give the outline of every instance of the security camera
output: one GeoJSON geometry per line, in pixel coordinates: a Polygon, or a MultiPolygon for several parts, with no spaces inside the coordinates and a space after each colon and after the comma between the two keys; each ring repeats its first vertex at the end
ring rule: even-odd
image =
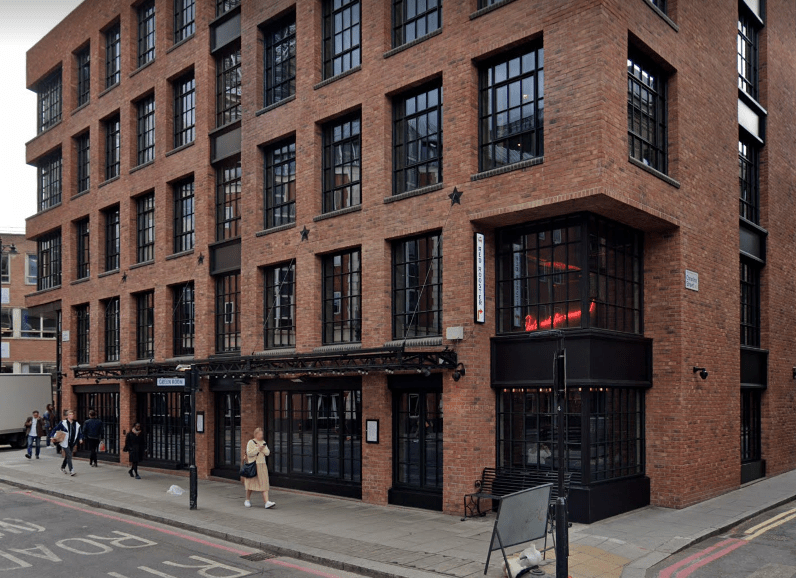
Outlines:
{"type": "Polygon", "coordinates": [[[705,367],[698,367],[694,366],[693,368],[693,372],[696,373],[698,372],[702,380],[706,380],[707,379],[709,374],[705,367]]]}

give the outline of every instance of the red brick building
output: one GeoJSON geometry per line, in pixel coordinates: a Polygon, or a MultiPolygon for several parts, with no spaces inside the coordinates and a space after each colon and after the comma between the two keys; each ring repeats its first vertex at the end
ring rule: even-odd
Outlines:
{"type": "Polygon", "coordinates": [[[182,468],[188,462],[189,395],[157,378],[175,377],[177,364],[196,365],[202,377],[197,402],[199,475],[236,476],[242,440],[262,426],[272,449],[269,465],[274,484],[457,512],[484,466],[552,471],[558,464],[552,384],[553,329],[562,330],[567,354],[567,467],[572,473],[570,511],[575,520],[594,520],[649,503],[682,508],[754,479],[796,468],[796,433],[787,420],[793,415],[794,238],[791,232],[794,118],[796,7],[786,2],[645,0],[543,1],[279,0],[266,2],[222,0],[89,1],[81,5],[28,53],[28,87],[38,93],[41,134],[27,145],[27,162],[40,168],[39,213],[29,220],[28,236],[39,243],[39,286],[27,304],[60,312],[63,329],[63,403],[84,412],[97,406],[117,437],[105,443],[109,460],[118,456],[118,436],[138,419],[149,434],[151,466],[182,468]]]}

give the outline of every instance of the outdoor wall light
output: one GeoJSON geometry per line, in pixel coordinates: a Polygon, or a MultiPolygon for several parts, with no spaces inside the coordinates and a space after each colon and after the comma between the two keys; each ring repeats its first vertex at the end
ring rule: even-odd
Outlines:
{"type": "Polygon", "coordinates": [[[425,377],[430,377],[431,373],[431,371],[427,368],[423,368],[421,369],[417,369],[417,372],[422,374],[425,377]]]}
{"type": "Polygon", "coordinates": [[[700,367],[694,366],[693,368],[693,372],[695,373],[699,372],[699,376],[705,381],[708,377],[708,372],[705,367],[700,367]]]}
{"type": "Polygon", "coordinates": [[[463,363],[459,362],[455,370],[452,375],[453,380],[457,382],[464,376],[466,375],[466,371],[463,363]]]}

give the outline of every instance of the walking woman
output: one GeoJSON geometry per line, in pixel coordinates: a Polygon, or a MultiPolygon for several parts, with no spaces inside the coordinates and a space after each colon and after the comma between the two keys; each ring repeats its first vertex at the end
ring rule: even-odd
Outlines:
{"type": "Polygon", "coordinates": [[[141,479],[138,472],[138,464],[145,457],[146,451],[146,437],[141,428],[140,423],[135,423],[132,430],[126,435],[124,450],[129,453],[130,463],[131,467],[128,471],[129,475],[137,479],[141,479]]]}
{"type": "Polygon", "coordinates": [[[257,476],[250,478],[243,478],[246,491],[246,499],[244,503],[245,507],[251,507],[250,497],[253,492],[261,492],[265,503],[265,508],[269,509],[275,506],[275,503],[269,500],[269,479],[265,456],[270,455],[270,451],[264,440],[264,434],[262,428],[256,428],[253,433],[253,438],[248,443],[245,452],[244,459],[244,463],[256,462],[257,476]]]}

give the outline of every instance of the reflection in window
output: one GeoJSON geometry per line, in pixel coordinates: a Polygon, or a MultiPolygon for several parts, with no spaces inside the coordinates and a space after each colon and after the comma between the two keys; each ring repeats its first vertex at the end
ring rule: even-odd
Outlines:
{"type": "Polygon", "coordinates": [[[361,251],[356,249],[324,257],[323,262],[323,340],[324,344],[361,342],[361,251]]]}
{"type": "Polygon", "coordinates": [[[442,85],[438,82],[395,100],[394,107],[394,128],[393,133],[394,161],[393,194],[400,194],[442,182],[442,116],[443,102],[442,85]]]}
{"type": "Polygon", "coordinates": [[[328,79],[359,66],[361,62],[360,0],[323,0],[323,78],[328,79]]]}
{"type": "Polygon", "coordinates": [[[442,335],[442,239],[440,233],[398,241],[393,244],[393,339],[399,339],[442,335]]]}
{"type": "Polygon", "coordinates": [[[628,81],[628,134],[629,156],[662,173],[667,173],[666,81],[661,70],[641,55],[631,51],[627,59],[628,81]]]}
{"type": "Polygon", "coordinates": [[[349,117],[335,121],[324,126],[323,172],[323,212],[326,213],[361,204],[361,138],[360,134],[361,122],[359,114],[349,117]]]}

